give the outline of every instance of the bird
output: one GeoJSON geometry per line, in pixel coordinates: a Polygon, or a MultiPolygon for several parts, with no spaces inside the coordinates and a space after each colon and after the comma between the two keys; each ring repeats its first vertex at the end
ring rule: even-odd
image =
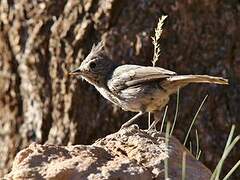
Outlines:
{"type": "MultiPolygon", "coordinates": [[[[125,111],[137,112],[137,114],[121,126],[121,128],[127,127],[146,112],[154,113],[154,125],[160,120],[157,115],[167,104],[171,95],[175,93],[180,89],[191,83],[204,83],[228,85],[228,80],[224,78],[206,75],[177,75],[176,72],[159,67],[145,66],[130,64],[119,64],[109,58],[104,50],[104,42],[100,41],[98,44],[93,46],[90,52],[82,62],[79,67],[69,72],[69,75],[74,76],[80,76],[89,83],[93,85],[102,96],[114,104],[120,107],[125,111]]],[[[155,126],[151,126],[149,129],[155,126]]]]}

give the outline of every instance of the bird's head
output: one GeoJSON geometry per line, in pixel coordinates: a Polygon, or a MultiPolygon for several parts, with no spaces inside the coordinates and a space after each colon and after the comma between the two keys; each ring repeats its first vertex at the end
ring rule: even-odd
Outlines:
{"type": "Polygon", "coordinates": [[[116,66],[114,62],[108,58],[103,48],[104,47],[104,43],[102,41],[97,44],[98,45],[93,45],[91,51],[85,59],[84,59],[79,67],[69,73],[70,75],[75,76],[79,76],[79,75],[90,83],[94,85],[100,86],[104,84],[109,76],[110,76],[113,70],[116,66]]]}

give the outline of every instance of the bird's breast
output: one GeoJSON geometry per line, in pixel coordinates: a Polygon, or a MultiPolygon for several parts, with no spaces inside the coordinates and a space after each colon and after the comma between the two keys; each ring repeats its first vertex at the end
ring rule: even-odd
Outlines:
{"type": "Polygon", "coordinates": [[[113,94],[108,90],[106,88],[102,87],[95,86],[95,87],[99,92],[102,96],[114,104],[119,106],[120,105],[120,101],[118,97],[113,94]]]}
{"type": "Polygon", "coordinates": [[[116,105],[120,106],[123,110],[128,111],[137,112],[141,111],[148,112],[154,112],[154,111],[162,109],[167,103],[169,99],[169,95],[167,92],[160,88],[156,86],[152,86],[152,83],[147,85],[133,86],[120,91],[115,94],[111,92],[107,89],[102,87],[96,87],[96,88],[100,93],[102,96],[116,105]]]}

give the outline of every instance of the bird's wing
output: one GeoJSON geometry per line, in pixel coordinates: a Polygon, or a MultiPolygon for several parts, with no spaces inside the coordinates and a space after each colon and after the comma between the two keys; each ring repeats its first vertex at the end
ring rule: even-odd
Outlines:
{"type": "Polygon", "coordinates": [[[159,79],[163,79],[171,76],[176,75],[176,73],[172,71],[168,70],[158,67],[152,67],[133,65],[123,65],[118,67],[114,70],[114,71],[111,77],[108,81],[108,88],[112,91],[120,91],[129,87],[132,86],[139,85],[137,84],[148,82],[159,79]]]}

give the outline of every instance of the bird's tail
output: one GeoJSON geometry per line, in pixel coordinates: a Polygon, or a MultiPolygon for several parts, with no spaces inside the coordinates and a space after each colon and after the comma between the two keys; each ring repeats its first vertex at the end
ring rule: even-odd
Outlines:
{"type": "Polygon", "coordinates": [[[173,91],[178,89],[179,88],[183,87],[190,83],[202,83],[219,84],[228,85],[228,79],[225,79],[221,77],[217,77],[205,75],[178,75],[174,76],[167,78],[165,82],[163,82],[162,86],[166,88],[164,89],[172,89],[173,91]]]}
{"type": "Polygon", "coordinates": [[[176,75],[178,76],[173,76],[168,78],[168,81],[174,82],[189,83],[208,83],[219,84],[223,84],[227,85],[228,84],[228,80],[221,77],[217,77],[205,75],[176,75]]]}

